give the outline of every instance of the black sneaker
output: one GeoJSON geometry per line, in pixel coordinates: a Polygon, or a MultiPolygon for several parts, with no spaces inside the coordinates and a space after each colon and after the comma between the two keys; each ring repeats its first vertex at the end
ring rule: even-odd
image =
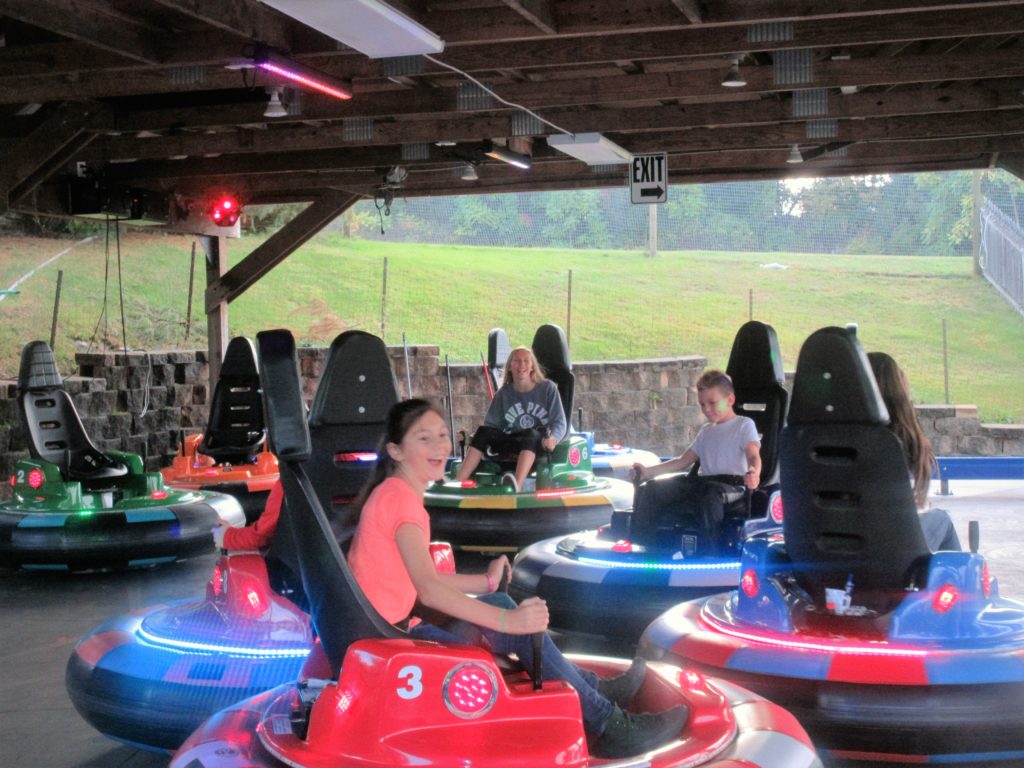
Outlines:
{"type": "Polygon", "coordinates": [[[635,713],[623,710],[616,706],[602,734],[596,740],[590,750],[593,756],[606,759],[616,759],[639,755],[655,749],[678,737],[688,719],[688,709],[681,704],[667,710],[656,713],[635,713]]]}
{"type": "Polygon", "coordinates": [[[646,664],[643,658],[635,658],[627,671],[615,677],[600,679],[596,687],[598,692],[613,703],[619,706],[626,706],[631,701],[642,685],[646,676],[646,664]]]}

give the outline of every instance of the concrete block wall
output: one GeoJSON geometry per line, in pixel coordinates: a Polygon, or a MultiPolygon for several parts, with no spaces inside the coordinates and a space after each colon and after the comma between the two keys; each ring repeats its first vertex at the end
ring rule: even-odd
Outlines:
{"type": "MultiPolygon", "coordinates": [[[[206,351],[78,354],[79,374],[64,379],[88,434],[102,450],[121,449],[143,454],[150,470],[168,465],[176,451],[179,432],[199,432],[207,425],[210,391],[206,351]]],[[[697,404],[695,382],[707,365],[704,356],[686,356],[656,359],[575,363],[577,411],[569,416],[577,427],[582,408],[582,429],[595,432],[596,441],[644,448],[663,456],[680,454],[692,441],[704,422],[697,404]]],[[[418,345],[408,349],[408,363],[413,395],[435,398],[447,411],[450,373],[452,410],[456,439],[461,430],[470,436],[491,402],[481,364],[459,364],[446,371],[437,345],[418,345]]],[[[918,405],[919,418],[939,455],[1024,455],[1024,425],[981,424],[975,406],[967,405],[918,405]]],[[[28,453],[15,382],[3,380],[0,384],[0,477],[9,477],[17,461],[28,453]]],[[[298,350],[306,401],[312,400],[327,349],[306,347],[298,350]]],[[[399,347],[389,349],[401,398],[408,396],[405,351],[399,347]]]]}

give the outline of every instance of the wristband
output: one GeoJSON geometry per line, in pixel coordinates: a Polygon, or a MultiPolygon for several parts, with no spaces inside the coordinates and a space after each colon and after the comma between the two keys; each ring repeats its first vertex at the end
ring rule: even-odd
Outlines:
{"type": "Polygon", "coordinates": [[[505,629],[505,617],[508,609],[501,609],[500,622],[500,632],[504,633],[505,629]]]}
{"type": "Polygon", "coordinates": [[[486,576],[487,587],[489,593],[493,593],[496,590],[497,586],[489,573],[487,573],[486,576]]]}

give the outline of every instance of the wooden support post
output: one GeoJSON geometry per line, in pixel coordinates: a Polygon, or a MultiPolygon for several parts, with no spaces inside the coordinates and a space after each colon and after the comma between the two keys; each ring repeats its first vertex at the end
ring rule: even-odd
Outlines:
{"type": "MultiPolygon", "coordinates": [[[[222,300],[212,306],[207,302],[207,323],[209,380],[211,389],[219,377],[221,363],[226,350],[228,338],[228,300],[222,300]]],[[[206,255],[206,273],[208,286],[220,280],[226,272],[226,257],[225,252],[226,238],[200,235],[199,239],[206,255]]]]}

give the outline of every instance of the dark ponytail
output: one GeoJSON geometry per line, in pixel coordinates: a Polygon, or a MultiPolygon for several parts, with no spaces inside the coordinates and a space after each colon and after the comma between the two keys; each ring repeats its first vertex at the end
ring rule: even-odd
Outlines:
{"type": "Polygon", "coordinates": [[[400,444],[412,426],[426,413],[432,411],[443,417],[439,407],[430,401],[419,398],[413,398],[396,403],[389,411],[386,420],[385,431],[377,450],[377,460],[371,475],[350,507],[345,523],[346,528],[353,529],[358,525],[361,513],[366,501],[374,489],[395,472],[397,464],[387,451],[388,443],[400,444]]]}

